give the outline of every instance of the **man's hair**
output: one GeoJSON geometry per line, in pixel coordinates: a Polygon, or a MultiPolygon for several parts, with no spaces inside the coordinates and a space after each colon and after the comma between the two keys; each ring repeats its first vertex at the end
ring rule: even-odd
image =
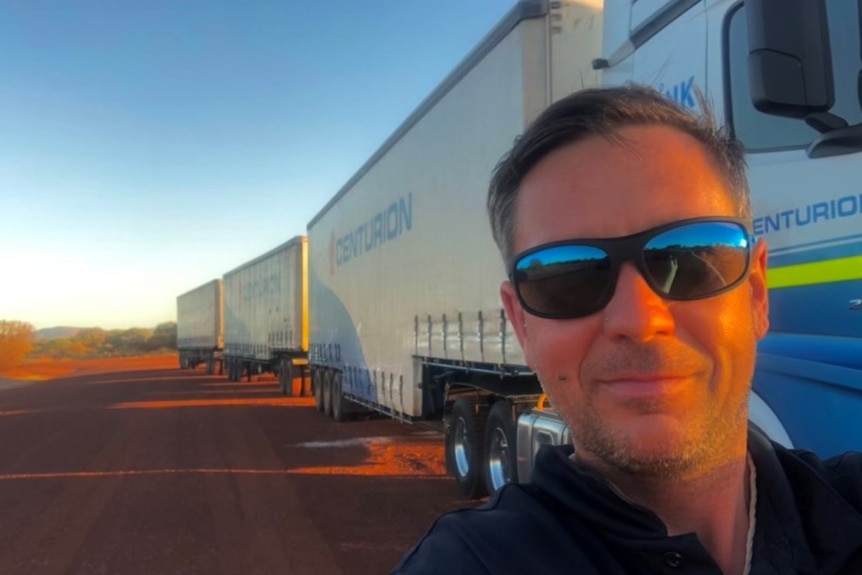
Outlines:
{"type": "Polygon", "coordinates": [[[576,92],[554,103],[543,112],[516,141],[513,147],[497,164],[491,180],[487,200],[487,207],[494,238],[507,265],[512,257],[515,213],[520,185],[527,174],[542,159],[557,149],[597,134],[617,143],[623,143],[617,131],[627,127],[651,125],[674,128],[694,138],[703,145],[714,161],[717,169],[738,209],[737,216],[751,220],[751,212],[743,146],[725,129],[717,126],[709,104],[700,92],[698,98],[702,113],[697,114],[682,107],[652,88],[633,84],[624,86],[599,89],[588,89],[576,92]]]}

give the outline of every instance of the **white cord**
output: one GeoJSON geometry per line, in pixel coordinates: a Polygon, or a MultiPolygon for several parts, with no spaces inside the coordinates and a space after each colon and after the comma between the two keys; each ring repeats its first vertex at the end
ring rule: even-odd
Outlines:
{"type": "Polygon", "coordinates": [[[749,575],[751,567],[753,550],[753,544],[756,527],[756,506],[757,498],[756,475],[756,469],[750,454],[748,454],[749,483],[750,487],[749,516],[749,523],[746,546],[746,560],[743,575],[749,575]]]}

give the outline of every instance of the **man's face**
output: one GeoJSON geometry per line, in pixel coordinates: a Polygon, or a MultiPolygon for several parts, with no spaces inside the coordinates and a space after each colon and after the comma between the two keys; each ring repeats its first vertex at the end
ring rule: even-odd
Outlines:
{"type": "MultiPolygon", "coordinates": [[[[582,318],[558,320],[529,315],[522,308],[509,281],[501,286],[501,295],[531,368],[535,370],[552,402],[571,427],[578,457],[628,472],[665,476],[699,473],[744,453],[748,393],[754,365],[756,341],[768,330],[764,242],[754,248],[751,274],[739,287],[718,296],[694,301],[669,301],[656,294],[630,262],[623,264],[613,297],[603,310],[582,318]]],[[[620,129],[623,145],[596,136],[554,151],[533,168],[522,182],[515,218],[514,253],[558,240],[625,236],[677,220],[705,216],[736,216],[738,211],[702,144],[681,132],[666,127],[650,126],[620,129]]]]}

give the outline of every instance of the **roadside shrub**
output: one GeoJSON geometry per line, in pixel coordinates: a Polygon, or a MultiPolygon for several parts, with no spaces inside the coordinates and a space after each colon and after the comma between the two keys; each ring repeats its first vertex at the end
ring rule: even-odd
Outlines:
{"type": "Polygon", "coordinates": [[[30,352],[33,346],[33,326],[25,322],[13,320],[0,320],[0,371],[7,370],[19,365],[30,352]]]}

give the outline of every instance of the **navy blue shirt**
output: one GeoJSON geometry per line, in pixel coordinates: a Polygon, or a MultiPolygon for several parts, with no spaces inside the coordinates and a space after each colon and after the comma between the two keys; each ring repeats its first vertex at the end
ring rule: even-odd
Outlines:
{"type": "MultiPolygon", "coordinates": [[[[664,523],[651,511],[625,501],[601,478],[578,467],[571,461],[572,447],[544,447],[537,456],[531,484],[506,485],[487,504],[442,515],[423,538],[396,566],[392,575],[498,575],[551,574],[652,575],[656,574],[721,575],[721,570],[694,533],[669,537],[664,523]]],[[[862,453],[849,453],[823,462],[811,452],[785,449],[753,431],[749,435],[749,450],[757,471],[756,527],[750,575],[862,575],[862,453]]]]}

